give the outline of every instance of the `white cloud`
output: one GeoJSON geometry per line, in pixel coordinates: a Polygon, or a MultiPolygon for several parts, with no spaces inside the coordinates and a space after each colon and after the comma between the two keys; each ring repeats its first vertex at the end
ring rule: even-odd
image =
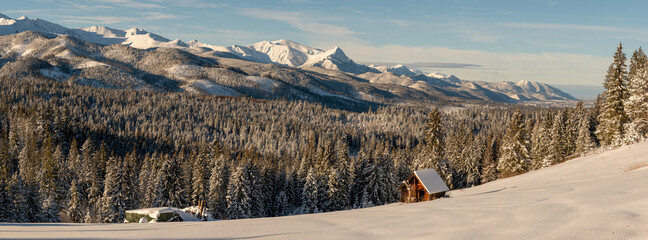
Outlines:
{"type": "Polygon", "coordinates": [[[394,19],[390,19],[392,20],[388,20],[386,21],[400,27],[405,28],[409,27],[411,24],[405,21],[394,19]]]}
{"type": "Polygon", "coordinates": [[[83,23],[97,25],[106,25],[127,22],[137,21],[138,19],[137,18],[125,17],[120,17],[98,16],[86,17],[78,16],[60,16],[64,18],[62,21],[64,22],[77,23],[83,23]]]}
{"type": "Polygon", "coordinates": [[[326,23],[322,23],[331,18],[321,18],[311,14],[293,11],[282,11],[259,9],[242,9],[238,12],[242,15],[253,18],[273,20],[286,23],[302,31],[329,38],[334,38],[341,39],[339,38],[358,40],[355,36],[361,34],[346,27],[326,23]]]}
{"type": "Polygon", "coordinates": [[[607,58],[592,55],[557,53],[506,53],[471,50],[462,50],[429,46],[415,47],[396,45],[372,46],[350,42],[340,44],[350,57],[359,62],[396,62],[400,63],[433,62],[442,62],[472,64],[482,66],[473,68],[456,68],[432,67],[419,70],[443,72],[449,74],[453,74],[463,79],[472,80],[497,81],[517,81],[524,78],[530,80],[556,84],[600,85],[605,75],[605,71],[611,60],[607,58]]]}
{"type": "Polygon", "coordinates": [[[566,24],[553,24],[531,23],[509,22],[499,23],[500,26],[509,27],[529,29],[552,30],[565,30],[588,31],[608,32],[617,33],[622,33],[643,34],[647,34],[648,32],[644,30],[631,29],[627,28],[612,27],[604,26],[588,25],[566,24]]]}
{"type": "Polygon", "coordinates": [[[148,3],[143,3],[139,1],[133,0],[96,0],[96,1],[105,3],[109,3],[121,6],[121,7],[134,8],[141,9],[162,8],[166,8],[163,6],[158,4],[148,3]]]}

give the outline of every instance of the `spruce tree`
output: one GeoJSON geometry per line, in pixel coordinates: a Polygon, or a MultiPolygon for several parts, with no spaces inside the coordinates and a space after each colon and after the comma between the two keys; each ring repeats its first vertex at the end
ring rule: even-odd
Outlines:
{"type": "Polygon", "coordinates": [[[211,173],[210,180],[210,186],[208,206],[214,219],[227,219],[227,191],[229,176],[229,168],[224,155],[222,155],[218,158],[217,158],[211,173]]]}
{"type": "Polygon", "coordinates": [[[76,179],[74,179],[71,184],[69,201],[67,205],[66,211],[68,216],[72,222],[79,223],[83,221],[83,213],[81,203],[81,195],[78,188],[78,183],[76,179]]]}
{"type": "Polygon", "coordinates": [[[123,165],[124,165],[122,184],[122,193],[124,200],[124,208],[127,210],[133,209],[137,209],[139,206],[138,196],[141,192],[138,192],[138,182],[137,159],[136,152],[134,151],[131,153],[126,155],[123,165]]]}
{"type": "Polygon", "coordinates": [[[246,168],[242,166],[238,166],[233,172],[230,178],[228,188],[227,203],[228,201],[227,215],[228,219],[235,219],[250,218],[252,214],[251,211],[251,207],[252,195],[251,197],[252,189],[250,179],[248,179],[249,174],[246,168]]]}
{"type": "Polygon", "coordinates": [[[630,65],[630,70],[628,76],[628,97],[624,103],[625,111],[630,121],[627,126],[626,141],[628,143],[633,143],[646,139],[648,132],[648,58],[641,48],[640,48],[633,53],[630,65]]]}
{"type": "Polygon", "coordinates": [[[121,160],[113,158],[110,158],[104,186],[105,186],[102,198],[101,207],[101,222],[108,223],[117,223],[123,221],[125,212],[125,204],[123,192],[123,164],[121,160]]]}
{"type": "Polygon", "coordinates": [[[616,146],[621,144],[625,133],[624,125],[627,121],[627,117],[625,112],[624,103],[627,96],[627,89],[626,85],[627,79],[626,66],[625,62],[626,58],[620,43],[614,56],[614,61],[609,67],[604,84],[605,91],[603,94],[603,102],[601,107],[601,111],[598,117],[599,124],[596,131],[597,137],[600,139],[603,146],[616,146]]]}
{"type": "Polygon", "coordinates": [[[483,156],[481,182],[484,183],[496,180],[499,174],[497,171],[497,167],[499,155],[499,144],[498,137],[491,135],[487,137],[486,145],[483,156]]]}
{"type": "Polygon", "coordinates": [[[207,145],[203,144],[197,157],[194,161],[193,167],[192,192],[191,196],[192,204],[199,204],[199,203],[207,200],[207,196],[209,192],[209,177],[210,171],[209,164],[211,160],[211,153],[209,148],[207,145]]]}
{"type": "Polygon", "coordinates": [[[417,170],[420,169],[434,168],[438,171],[439,164],[438,163],[442,158],[445,154],[445,149],[444,136],[442,124],[441,114],[437,107],[434,107],[430,113],[426,125],[426,133],[425,137],[426,145],[426,158],[421,159],[421,160],[416,167],[417,170]]]}
{"type": "Polygon", "coordinates": [[[565,146],[567,145],[566,140],[566,125],[565,112],[562,111],[555,115],[549,137],[550,137],[550,142],[546,156],[543,162],[543,167],[547,167],[560,162],[564,161],[566,154],[565,146]]]}
{"type": "Polygon", "coordinates": [[[553,128],[553,122],[552,120],[553,116],[550,112],[546,112],[541,119],[537,121],[533,129],[531,136],[531,157],[532,161],[531,166],[532,169],[538,169],[544,167],[546,162],[550,162],[549,157],[549,150],[552,146],[551,144],[552,138],[551,131],[553,128]]]}
{"type": "Polygon", "coordinates": [[[317,178],[316,174],[313,168],[308,170],[305,182],[302,195],[303,196],[302,205],[299,214],[317,213],[322,211],[318,208],[319,203],[319,192],[317,192],[321,189],[319,186],[319,182],[317,178]]]}
{"type": "Polygon", "coordinates": [[[590,119],[588,116],[584,116],[586,117],[581,118],[578,128],[578,134],[576,142],[576,147],[575,152],[578,153],[582,153],[592,149],[596,146],[592,134],[591,136],[590,125],[590,119]]]}
{"type": "Polygon", "coordinates": [[[529,143],[524,120],[521,112],[519,109],[514,112],[505,136],[502,142],[500,153],[501,153],[498,165],[498,170],[503,177],[516,175],[528,171],[530,167],[530,158],[528,148],[529,143]]]}
{"type": "Polygon", "coordinates": [[[161,167],[158,174],[158,184],[156,195],[158,197],[160,206],[164,206],[181,208],[186,207],[188,202],[185,198],[184,189],[184,182],[182,178],[182,169],[176,158],[170,157],[167,154],[164,158],[164,162],[161,167]]]}
{"type": "Polygon", "coordinates": [[[30,221],[28,214],[31,212],[27,203],[27,196],[24,184],[21,177],[18,173],[12,174],[12,178],[7,187],[10,198],[11,196],[12,203],[9,208],[12,209],[11,216],[11,222],[26,222],[30,221]]]}

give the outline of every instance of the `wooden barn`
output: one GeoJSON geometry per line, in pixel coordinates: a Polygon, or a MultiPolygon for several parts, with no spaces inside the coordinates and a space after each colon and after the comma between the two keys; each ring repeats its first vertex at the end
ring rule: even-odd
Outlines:
{"type": "Polygon", "coordinates": [[[426,201],[436,199],[444,196],[445,192],[449,190],[446,184],[434,169],[424,169],[415,171],[400,185],[399,189],[401,192],[401,201],[407,203],[426,201]]]}

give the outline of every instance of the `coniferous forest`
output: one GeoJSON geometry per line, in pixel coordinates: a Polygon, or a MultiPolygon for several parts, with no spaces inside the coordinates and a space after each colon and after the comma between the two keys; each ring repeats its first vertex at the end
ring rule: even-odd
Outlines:
{"type": "Polygon", "coordinates": [[[204,202],[215,219],[236,219],[323,212],[381,205],[398,201],[398,185],[416,169],[435,168],[451,189],[464,188],[554,165],[597,148],[608,148],[645,140],[648,130],[648,59],[641,49],[636,50],[628,62],[620,44],[604,81],[605,91],[590,108],[579,102],[575,107],[560,108],[494,104],[466,107],[382,105],[365,112],[355,112],[328,108],[318,103],[284,100],[267,100],[97,88],[57,82],[36,77],[0,78],[0,222],[124,222],[124,210],[161,206],[184,208],[204,202]]]}

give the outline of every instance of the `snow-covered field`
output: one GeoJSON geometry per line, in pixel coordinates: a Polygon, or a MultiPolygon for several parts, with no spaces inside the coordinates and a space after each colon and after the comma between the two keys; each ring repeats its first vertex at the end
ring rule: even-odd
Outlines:
{"type": "Polygon", "coordinates": [[[111,238],[188,239],[648,239],[648,167],[644,167],[648,161],[648,141],[610,151],[572,160],[559,165],[515,177],[500,180],[473,188],[449,192],[451,197],[428,202],[412,204],[393,204],[371,208],[328,213],[284,217],[210,222],[197,222],[142,224],[0,224],[0,238],[82,238],[86,239],[111,238]]]}

